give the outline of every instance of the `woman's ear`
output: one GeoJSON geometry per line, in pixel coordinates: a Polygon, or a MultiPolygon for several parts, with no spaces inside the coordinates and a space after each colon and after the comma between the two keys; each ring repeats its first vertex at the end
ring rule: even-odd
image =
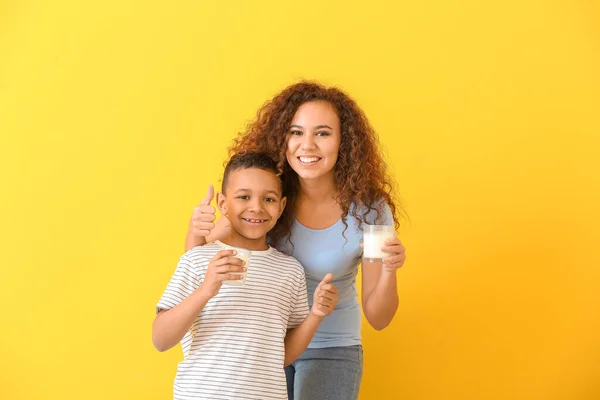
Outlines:
{"type": "Polygon", "coordinates": [[[227,216],[226,198],[224,194],[218,191],[217,196],[217,201],[216,203],[221,215],[227,216]]]}

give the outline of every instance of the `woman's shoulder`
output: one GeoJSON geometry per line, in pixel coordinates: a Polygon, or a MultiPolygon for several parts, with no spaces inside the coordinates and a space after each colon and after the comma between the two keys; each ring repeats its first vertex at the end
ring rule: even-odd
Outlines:
{"type": "Polygon", "coordinates": [[[361,222],[369,224],[379,224],[386,225],[394,222],[390,205],[382,198],[369,205],[362,201],[357,199],[350,205],[348,214],[346,218],[349,219],[356,215],[361,218],[361,222]]]}

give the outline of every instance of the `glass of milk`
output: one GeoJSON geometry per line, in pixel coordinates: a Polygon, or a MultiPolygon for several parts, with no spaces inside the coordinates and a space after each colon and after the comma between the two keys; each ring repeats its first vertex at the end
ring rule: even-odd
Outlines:
{"type": "Polygon", "coordinates": [[[382,259],[390,256],[393,254],[381,251],[383,246],[384,248],[386,239],[391,238],[395,236],[395,227],[392,225],[373,225],[363,224],[363,235],[364,233],[363,242],[364,246],[363,253],[363,257],[366,261],[375,262],[382,262],[382,259]]]}
{"type": "MultiPolygon", "coordinates": [[[[249,268],[248,267],[251,255],[251,251],[243,248],[234,247],[230,246],[223,246],[228,250],[233,250],[237,253],[233,256],[240,259],[245,262],[244,263],[243,267],[249,268]]],[[[224,280],[223,283],[224,284],[232,286],[245,286],[247,271],[245,272],[231,272],[232,275],[238,275],[242,276],[242,280],[224,280]]]]}

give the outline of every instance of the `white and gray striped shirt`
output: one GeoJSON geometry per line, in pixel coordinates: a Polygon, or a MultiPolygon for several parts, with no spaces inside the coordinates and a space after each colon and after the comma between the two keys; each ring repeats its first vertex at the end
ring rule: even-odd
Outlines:
{"type": "MultiPolygon", "coordinates": [[[[287,399],[286,382],[283,366],[284,358],[284,340],[287,330],[297,326],[308,316],[308,308],[306,282],[303,268],[297,260],[272,248],[264,251],[252,251],[247,273],[245,286],[222,286],[218,294],[209,301],[181,341],[184,359],[178,366],[174,384],[174,399],[287,399]]],[[[203,281],[209,262],[222,247],[217,242],[191,249],[182,256],[175,272],[157,306],[158,309],[169,309],[175,307],[196,290],[203,281]]]]}

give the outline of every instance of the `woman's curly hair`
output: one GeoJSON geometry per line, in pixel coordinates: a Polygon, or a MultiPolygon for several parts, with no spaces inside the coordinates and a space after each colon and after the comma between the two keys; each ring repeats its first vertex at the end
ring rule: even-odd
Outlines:
{"type": "Polygon", "coordinates": [[[356,202],[361,206],[352,208],[351,215],[360,223],[365,222],[366,215],[373,210],[377,213],[376,221],[380,219],[386,202],[391,209],[396,229],[399,225],[398,210],[395,204],[393,181],[387,172],[387,165],[380,152],[378,136],[357,104],[345,93],[336,87],[327,87],[317,82],[303,81],[286,88],[265,104],[258,110],[255,120],[248,124],[245,131],[240,133],[229,150],[230,156],[237,153],[254,152],[263,152],[269,154],[277,163],[287,201],[287,206],[276,225],[268,234],[270,243],[281,243],[282,238],[289,240],[289,235],[295,216],[295,202],[300,188],[298,176],[288,163],[286,157],[287,141],[291,123],[296,111],[302,104],[313,101],[325,101],[334,106],[340,120],[341,142],[334,174],[338,194],[336,199],[343,211],[342,220],[345,225],[344,233],[348,226],[346,219],[352,203],[356,202]]]}

